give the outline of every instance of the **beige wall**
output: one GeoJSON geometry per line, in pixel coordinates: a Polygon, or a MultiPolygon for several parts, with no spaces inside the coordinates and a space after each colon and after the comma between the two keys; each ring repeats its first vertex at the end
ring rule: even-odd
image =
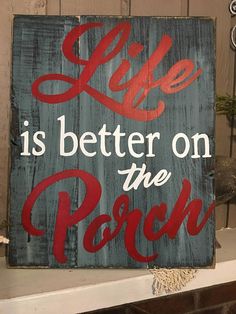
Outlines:
{"type": "MultiPolygon", "coordinates": [[[[32,14],[74,15],[91,14],[104,15],[134,15],[179,16],[215,16],[217,19],[217,58],[216,81],[218,94],[233,94],[233,85],[236,84],[236,55],[230,47],[229,34],[231,27],[236,24],[236,17],[232,18],[228,10],[229,0],[1,0],[0,17],[0,104],[1,108],[0,113],[0,220],[6,218],[7,208],[7,201],[9,170],[8,171],[9,157],[9,131],[10,109],[10,81],[11,59],[12,25],[12,18],[14,14],[32,14]]],[[[236,141],[233,142],[232,130],[225,116],[217,116],[216,125],[216,151],[219,155],[230,156],[230,145],[232,149],[232,155],[236,158],[236,141]]],[[[216,213],[217,229],[226,226],[228,212],[228,225],[232,227],[236,227],[236,204],[230,204],[227,211],[227,205],[219,207],[216,213]]]]}

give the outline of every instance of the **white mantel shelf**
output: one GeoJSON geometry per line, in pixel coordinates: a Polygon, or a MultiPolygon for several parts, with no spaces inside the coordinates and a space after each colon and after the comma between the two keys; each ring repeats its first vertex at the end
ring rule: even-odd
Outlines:
{"type": "MultiPolygon", "coordinates": [[[[0,258],[0,314],[9,314],[74,314],[107,307],[153,298],[152,289],[152,275],[146,270],[124,270],[120,269],[94,270],[60,270],[38,269],[7,269],[5,262],[5,258],[0,258]]],[[[217,250],[216,259],[216,265],[215,269],[203,269],[199,270],[196,276],[182,291],[187,291],[228,282],[232,281],[236,281],[236,229],[227,229],[217,232],[217,237],[223,248],[217,250]]]]}

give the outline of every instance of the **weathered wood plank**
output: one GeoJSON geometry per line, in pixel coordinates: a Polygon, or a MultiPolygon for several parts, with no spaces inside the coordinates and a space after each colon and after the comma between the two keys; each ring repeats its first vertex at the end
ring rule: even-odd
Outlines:
{"type": "MultiPolygon", "coordinates": [[[[117,196],[123,193],[122,186],[125,178],[112,171],[112,169],[128,169],[135,160],[127,152],[127,147],[123,142],[121,145],[121,152],[126,151],[126,156],[122,158],[115,156],[114,145],[109,144],[108,149],[112,154],[113,158],[105,158],[100,153],[92,164],[90,160],[81,158],[79,164],[82,169],[87,169],[97,177],[104,187],[100,203],[99,210],[100,214],[111,213],[113,204],[117,196]]],[[[94,116],[94,111],[99,105],[96,100],[91,99],[87,94],[80,95],[80,103],[88,105],[80,107],[80,134],[86,131],[87,129],[96,130],[100,129],[102,125],[101,121],[104,121],[109,132],[113,133],[119,124],[121,127],[121,132],[127,132],[128,134],[135,132],[146,133],[146,125],[114,114],[113,112],[102,106],[94,116]]],[[[128,254],[124,254],[125,248],[122,232],[115,240],[110,243],[102,250],[102,254],[92,254],[85,252],[79,258],[82,267],[88,265],[95,265],[99,267],[109,266],[118,267],[125,265],[132,268],[142,267],[142,264],[137,262],[130,258],[128,254]]],[[[110,90],[107,84],[110,76],[118,67],[121,59],[128,58],[127,48],[111,63],[100,67],[91,80],[91,85],[102,91],[107,95],[114,98],[113,94],[110,90]]],[[[80,53],[83,59],[87,59],[91,55],[94,48],[91,43],[98,41],[120,20],[114,18],[106,20],[106,25],[101,33],[96,32],[92,32],[90,36],[85,36],[81,41],[80,53]]],[[[136,42],[141,42],[148,47],[148,34],[150,30],[147,21],[139,19],[132,22],[133,29],[129,37],[136,42]]],[[[145,189],[140,187],[138,193],[130,190],[128,194],[132,202],[131,206],[141,208],[144,213],[146,212],[146,194],[145,189]]],[[[148,49],[146,52],[135,58],[135,62],[128,74],[129,78],[135,75],[138,71],[141,64],[144,64],[148,57],[148,49]]],[[[145,254],[147,250],[147,242],[142,235],[141,227],[137,236],[138,247],[141,253],[145,254]]],[[[101,18],[91,18],[81,17],[82,24],[94,21],[97,22],[104,20],[101,18]]],[[[79,230],[78,239],[83,239],[83,235],[88,225],[84,224],[79,230]]],[[[83,252],[83,244],[81,240],[78,243],[78,252],[83,252]]],[[[145,158],[143,157],[138,159],[138,166],[145,162],[145,158]]],[[[122,102],[122,94],[118,93],[116,100],[122,102]]],[[[96,211],[90,217],[91,222],[97,215],[96,211]]],[[[115,222],[113,222],[111,229],[115,229],[115,222]]],[[[79,194],[83,195],[81,185],[79,194]]],[[[98,240],[102,236],[98,234],[98,240]]]]}
{"type": "Polygon", "coordinates": [[[61,13],[61,1],[59,0],[47,0],[46,14],[49,15],[60,15],[61,13]]]}
{"type": "Polygon", "coordinates": [[[122,11],[123,5],[121,0],[98,0],[100,1],[94,0],[61,0],[61,9],[62,15],[120,15],[124,13],[122,11]]]}
{"type": "MultiPolygon", "coordinates": [[[[0,21],[0,44],[1,48],[0,55],[0,71],[1,75],[0,84],[1,89],[0,100],[1,105],[0,122],[0,177],[0,219],[6,219],[7,213],[8,178],[9,176],[8,164],[9,156],[9,141],[10,99],[10,82],[11,66],[12,22],[13,14],[45,14],[46,4],[46,0],[5,0],[1,0],[0,21]]],[[[0,248],[0,257],[4,254],[2,246],[0,248]]]]}
{"type": "MultiPolygon", "coordinates": [[[[231,18],[228,9],[229,1],[213,0],[189,0],[189,8],[190,16],[212,16],[216,17],[216,38],[217,36],[216,45],[216,91],[218,95],[232,94],[234,72],[233,74],[233,65],[234,61],[233,52],[230,48],[229,34],[231,26],[231,18]]],[[[230,148],[230,135],[231,133],[229,121],[224,115],[216,115],[216,154],[218,155],[229,156],[230,148]]],[[[219,229],[226,226],[227,212],[227,205],[221,205],[216,211],[216,228],[219,229]]]]}
{"type": "MultiPolygon", "coordinates": [[[[55,18],[51,18],[51,26],[47,29],[47,24],[48,20],[34,18],[33,28],[25,29],[24,25],[30,18],[22,18],[20,17],[15,19],[17,26],[14,33],[14,45],[16,54],[13,54],[14,66],[13,76],[14,96],[20,102],[16,106],[13,102],[13,113],[18,111],[25,112],[23,119],[29,121],[29,128],[30,132],[41,128],[46,131],[49,136],[47,140],[53,143],[58,135],[56,127],[52,132],[48,131],[60,115],[61,107],[52,108],[45,108],[31,99],[31,91],[30,87],[34,79],[46,72],[52,71],[56,73],[60,72],[61,68],[65,68],[73,76],[77,76],[77,68],[72,64],[65,60],[59,49],[61,40],[64,36],[75,24],[76,19],[71,18],[70,20],[62,19],[61,23],[55,18]],[[46,54],[54,57],[51,61],[41,66],[46,54]],[[26,91],[22,91],[21,87],[18,88],[18,81],[24,81],[26,86],[26,91]],[[56,43],[52,48],[51,42],[56,43]],[[26,30],[27,36],[23,35],[26,30]],[[26,56],[22,60],[21,56],[26,56]],[[25,96],[26,100],[22,101],[25,96]],[[54,26],[53,20],[56,22],[54,26]]],[[[22,234],[14,240],[20,248],[18,251],[18,261],[20,266],[24,260],[24,256],[28,256],[29,265],[34,265],[39,258],[40,261],[39,266],[50,265],[54,265],[55,261],[52,255],[53,228],[48,230],[47,237],[40,239],[37,237],[32,237],[28,238],[27,234],[20,232],[22,226],[18,223],[20,218],[20,213],[16,211],[15,215],[11,215],[10,225],[13,226],[14,234],[22,234]]],[[[35,186],[35,184],[47,176],[48,169],[47,154],[41,158],[33,158],[33,164],[29,159],[25,158],[25,168],[27,172],[25,178],[26,182],[22,185],[22,190],[12,190],[13,194],[23,193],[26,197],[29,192],[23,186],[35,186]]],[[[45,200],[45,196],[38,205],[39,212],[36,211],[32,218],[38,224],[44,226],[55,224],[55,212],[48,209],[47,214],[39,208],[44,208],[46,202],[50,208],[55,208],[57,191],[45,200]]],[[[56,163],[51,168],[52,173],[60,170],[69,163],[68,167],[77,168],[77,160],[75,157],[64,160],[63,158],[56,159],[56,163]]],[[[74,246],[75,235],[72,231],[68,236],[68,254],[72,267],[75,259],[70,254],[75,254],[76,250],[74,246]]],[[[24,132],[27,128],[17,123],[11,127],[20,133],[24,132]]],[[[70,117],[70,112],[67,112],[71,126],[73,120],[77,115],[76,111],[72,111],[70,117]]],[[[19,148],[17,145],[12,151],[13,155],[19,153],[19,148]]],[[[55,156],[55,149],[47,153],[55,156]]],[[[14,197],[12,205],[16,209],[14,197]]],[[[13,133],[13,138],[17,135],[13,133]]],[[[61,188],[59,183],[58,188],[61,188]]]]}
{"type": "Polygon", "coordinates": [[[181,15],[184,16],[189,16],[189,1],[187,0],[181,0],[181,15]]]}
{"type": "MultiPolygon", "coordinates": [[[[180,183],[182,178],[189,178],[193,185],[193,193],[198,193],[205,195],[203,208],[208,208],[211,197],[206,195],[205,191],[210,192],[212,182],[204,179],[208,177],[208,170],[213,168],[213,161],[208,159],[195,160],[189,156],[184,160],[178,158],[169,151],[167,147],[171,147],[171,141],[175,133],[181,132],[190,136],[196,132],[209,134],[213,132],[214,119],[214,115],[204,116],[203,112],[214,107],[214,95],[211,93],[208,94],[208,90],[214,90],[214,67],[206,68],[207,60],[212,63],[212,52],[214,49],[213,39],[209,40],[208,36],[214,32],[212,24],[208,21],[201,23],[196,19],[187,19],[183,25],[176,19],[168,26],[168,20],[159,27],[157,24],[152,30],[152,38],[159,38],[163,31],[176,39],[172,48],[173,56],[164,64],[159,69],[160,76],[167,71],[168,64],[185,55],[194,60],[201,60],[203,55],[205,59],[203,69],[206,70],[203,81],[199,80],[197,85],[193,85],[187,93],[177,93],[169,96],[168,98],[173,107],[168,109],[158,122],[158,127],[165,134],[173,134],[164,141],[160,143],[158,148],[160,152],[157,159],[148,159],[147,162],[149,168],[155,173],[160,169],[160,165],[166,165],[162,168],[168,169],[168,165],[174,165],[172,172],[176,179],[168,182],[165,187],[157,190],[149,189],[147,191],[148,209],[154,200],[165,199],[170,206],[168,210],[169,216],[174,205],[173,201],[177,198],[181,187],[180,183]],[[201,39],[193,35],[196,30],[201,34],[201,39]],[[209,87],[202,93],[198,91],[204,90],[205,83],[209,87]],[[191,37],[191,45],[187,44],[191,37]],[[201,173],[203,168],[205,173],[201,173]]],[[[153,242],[153,252],[164,252],[161,260],[157,260],[158,266],[164,267],[164,265],[173,261],[175,256],[182,260],[182,266],[186,263],[188,257],[184,256],[184,252],[191,247],[191,252],[193,260],[201,264],[201,255],[208,256],[207,250],[212,250],[211,232],[214,232],[214,223],[211,219],[211,226],[207,236],[203,233],[191,239],[191,245],[185,237],[180,236],[174,239],[173,243],[165,239],[153,242]],[[200,245],[205,241],[208,243],[207,248],[200,245]]],[[[155,94],[149,96],[148,102],[151,104],[155,98],[155,94]]],[[[150,40],[150,50],[154,50],[154,40],[150,40]]],[[[151,123],[147,125],[149,130],[156,128],[151,123]]],[[[214,151],[214,142],[212,137],[210,145],[214,151]]],[[[186,229],[185,223],[180,230],[184,233],[186,229]]],[[[161,223],[156,223],[157,230],[161,227],[161,223]]],[[[178,262],[171,266],[178,266],[178,262]]],[[[159,93],[156,89],[154,93],[159,93]]]]}
{"type": "Polygon", "coordinates": [[[121,0],[121,15],[130,15],[131,13],[131,0],[121,0]]]}
{"type": "MultiPolygon", "coordinates": [[[[5,0],[1,2],[0,21],[0,44],[1,48],[0,55],[0,88],[2,92],[0,94],[1,111],[0,112],[0,157],[1,155],[0,164],[0,219],[6,219],[7,207],[7,198],[8,176],[8,167],[9,145],[9,130],[10,92],[9,85],[10,87],[10,65],[11,53],[10,55],[11,47],[10,45],[11,41],[11,16],[10,18],[11,6],[9,1],[5,0]]],[[[0,247],[0,256],[4,255],[3,247],[0,247]]]]}
{"type": "Polygon", "coordinates": [[[15,14],[24,14],[45,15],[46,12],[47,0],[10,0],[9,2],[11,3],[12,9],[12,13],[15,14]]]}
{"type": "Polygon", "coordinates": [[[131,3],[131,15],[136,16],[136,15],[147,16],[178,16],[185,15],[186,9],[186,3],[181,0],[146,0],[144,5],[144,0],[132,0],[131,3]]]}

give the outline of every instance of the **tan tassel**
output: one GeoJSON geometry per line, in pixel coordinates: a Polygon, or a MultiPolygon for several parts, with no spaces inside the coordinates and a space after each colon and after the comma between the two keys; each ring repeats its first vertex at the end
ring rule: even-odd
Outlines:
{"type": "Polygon", "coordinates": [[[177,269],[157,268],[153,268],[155,269],[150,269],[150,271],[153,275],[153,294],[156,295],[160,295],[164,293],[169,293],[179,291],[184,287],[185,287],[188,282],[194,278],[197,272],[197,269],[177,269]]]}
{"type": "Polygon", "coordinates": [[[9,239],[8,239],[5,237],[1,235],[0,236],[0,244],[3,243],[4,244],[8,244],[9,243],[9,239]]]}

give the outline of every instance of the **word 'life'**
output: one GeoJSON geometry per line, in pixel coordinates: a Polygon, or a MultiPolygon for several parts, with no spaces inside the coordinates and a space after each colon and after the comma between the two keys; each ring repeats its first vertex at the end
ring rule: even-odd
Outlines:
{"type": "MultiPolygon", "coordinates": [[[[68,101],[72,99],[83,92],[85,92],[99,102],[114,112],[127,118],[142,121],[149,121],[158,118],[163,112],[165,108],[165,101],[159,100],[155,109],[147,110],[140,107],[152,89],[159,87],[164,94],[173,94],[182,91],[194,82],[202,73],[201,67],[194,72],[195,65],[191,59],[183,59],[175,63],[166,74],[156,80],[153,73],[172,47],[173,41],[169,35],[163,35],[158,45],[149,58],[138,72],[129,79],[125,77],[129,72],[131,68],[130,60],[122,59],[120,64],[110,78],[108,84],[109,88],[113,93],[124,91],[123,101],[119,102],[91,86],[89,82],[99,67],[115,58],[125,46],[128,41],[131,31],[131,23],[127,21],[118,24],[101,39],[88,60],[82,59],[77,56],[74,49],[75,42],[79,42],[80,37],[90,29],[102,27],[104,23],[88,23],[75,27],[67,34],[62,45],[62,50],[66,58],[74,64],[78,64],[84,67],[78,79],[73,78],[62,74],[46,74],[36,79],[32,85],[32,93],[35,98],[43,102],[51,104],[56,104],[68,101]],[[62,81],[71,85],[68,89],[60,94],[44,94],[40,89],[43,82],[62,81]]],[[[141,43],[133,42],[128,46],[128,54],[130,58],[135,58],[143,51],[144,47],[141,43]]]]}

